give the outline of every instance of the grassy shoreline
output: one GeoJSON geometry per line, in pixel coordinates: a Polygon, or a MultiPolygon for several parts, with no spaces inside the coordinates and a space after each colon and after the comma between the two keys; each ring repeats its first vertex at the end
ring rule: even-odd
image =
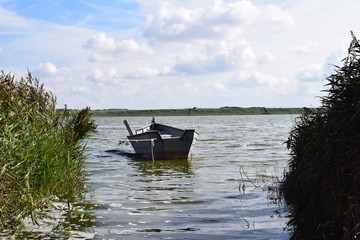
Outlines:
{"type": "Polygon", "coordinates": [[[130,116],[199,116],[222,115],[255,115],[278,114],[300,114],[303,112],[303,108],[276,108],[254,107],[247,108],[237,107],[222,107],[220,108],[198,108],[176,109],[156,109],[140,110],[118,109],[91,110],[91,114],[96,117],[96,116],[107,117],[130,116]]]}

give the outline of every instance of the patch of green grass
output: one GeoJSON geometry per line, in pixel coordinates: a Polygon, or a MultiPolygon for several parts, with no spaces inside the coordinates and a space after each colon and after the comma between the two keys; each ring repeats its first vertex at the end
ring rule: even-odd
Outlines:
{"type": "Polygon", "coordinates": [[[43,208],[53,201],[72,202],[84,193],[84,179],[86,175],[84,171],[84,155],[85,145],[81,142],[90,132],[94,131],[96,127],[89,113],[89,107],[71,115],[67,109],[56,111],[56,100],[52,93],[45,91],[38,79],[32,77],[31,73],[17,82],[14,75],[0,72],[0,232],[6,232],[13,233],[21,230],[23,218],[30,217],[35,224],[39,214],[43,208]]]}
{"type": "Polygon", "coordinates": [[[102,116],[106,117],[117,116],[197,116],[220,115],[251,115],[274,114],[299,114],[303,112],[303,108],[275,108],[253,107],[249,108],[235,107],[222,107],[220,108],[200,108],[178,109],[157,109],[139,110],[117,109],[92,110],[91,113],[95,116],[102,116]]]}

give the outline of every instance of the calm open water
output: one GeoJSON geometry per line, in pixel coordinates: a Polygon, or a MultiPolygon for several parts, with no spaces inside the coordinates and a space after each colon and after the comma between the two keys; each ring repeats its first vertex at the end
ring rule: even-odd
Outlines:
{"type": "MultiPolygon", "coordinates": [[[[281,176],[289,158],[289,153],[284,143],[286,141],[296,116],[292,115],[260,115],[256,116],[213,116],[157,117],[157,122],[183,128],[194,128],[200,133],[191,157],[188,161],[138,161],[130,154],[123,154],[131,150],[131,146],[122,146],[117,143],[125,138],[128,132],[123,124],[124,117],[95,118],[98,125],[98,132],[92,136],[87,145],[89,147],[88,170],[91,175],[88,184],[94,189],[89,201],[96,206],[93,213],[95,224],[89,231],[93,239],[289,239],[290,233],[284,230],[287,220],[286,208],[274,200],[266,185],[271,185],[268,177],[281,176]]],[[[133,130],[149,123],[151,117],[126,117],[133,130]]]]}

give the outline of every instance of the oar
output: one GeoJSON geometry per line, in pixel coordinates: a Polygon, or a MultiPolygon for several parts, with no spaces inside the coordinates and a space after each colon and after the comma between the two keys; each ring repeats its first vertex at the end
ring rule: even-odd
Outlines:
{"type": "Polygon", "coordinates": [[[133,133],[127,121],[128,120],[125,120],[123,121],[128,131],[130,136],[134,135],[133,134],[133,133]]]}

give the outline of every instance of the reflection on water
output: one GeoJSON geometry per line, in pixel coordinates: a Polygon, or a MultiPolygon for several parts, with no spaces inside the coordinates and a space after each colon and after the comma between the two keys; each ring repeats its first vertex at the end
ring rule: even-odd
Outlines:
{"type": "MultiPolygon", "coordinates": [[[[156,239],[289,239],[289,233],[282,231],[286,223],[286,211],[269,192],[267,187],[256,188],[248,181],[242,182],[239,170],[241,165],[251,181],[255,181],[261,175],[265,177],[280,176],[287,162],[288,153],[284,145],[293,122],[294,116],[277,116],[267,115],[260,116],[157,117],[158,122],[184,128],[195,128],[200,134],[192,154],[193,158],[189,160],[140,161],[129,147],[117,145],[118,141],[126,136],[128,130],[122,125],[123,118],[97,118],[98,131],[89,142],[89,171],[92,175],[87,185],[94,190],[89,200],[98,207],[94,208],[95,226],[88,231],[93,231],[96,239],[141,239],[145,238],[156,239]],[[244,191],[239,191],[239,184],[245,184],[244,191]]],[[[141,127],[150,120],[145,117],[126,118],[133,128],[141,127]]]]}
{"type": "Polygon", "coordinates": [[[151,161],[147,160],[149,161],[131,161],[130,160],[129,165],[135,168],[141,173],[142,173],[144,177],[147,176],[147,177],[152,176],[170,176],[174,178],[177,178],[190,177],[190,175],[194,175],[191,168],[191,162],[188,160],[167,160],[155,161],[151,161]]]}
{"type": "MultiPolygon", "coordinates": [[[[52,206],[43,209],[39,216],[36,223],[33,222],[29,219],[25,219],[24,223],[25,229],[16,235],[16,239],[68,239],[68,237],[82,239],[93,239],[95,235],[91,230],[96,225],[94,216],[92,211],[96,209],[96,205],[90,203],[85,200],[79,202],[70,204],[60,203],[53,203],[52,206]]],[[[5,234],[4,237],[10,237],[5,234]]],[[[1,233],[0,236],[1,240],[6,238],[1,238],[1,233]]]]}

